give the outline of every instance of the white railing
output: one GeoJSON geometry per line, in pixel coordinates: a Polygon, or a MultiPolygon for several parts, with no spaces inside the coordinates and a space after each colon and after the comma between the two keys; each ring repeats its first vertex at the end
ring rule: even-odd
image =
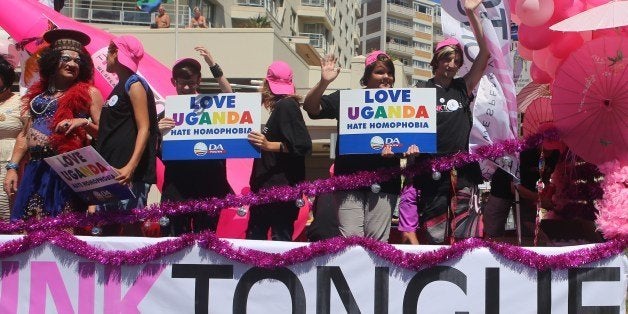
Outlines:
{"type": "Polygon", "coordinates": [[[388,49],[397,52],[399,52],[412,55],[414,52],[414,48],[411,46],[407,45],[403,45],[396,43],[388,43],[387,46],[388,49]]]}
{"type": "Polygon", "coordinates": [[[326,1],[324,0],[302,0],[300,5],[307,6],[324,7],[326,1]]]}
{"type": "Polygon", "coordinates": [[[326,50],[327,44],[325,36],[323,34],[313,33],[299,33],[300,36],[309,37],[310,43],[313,47],[321,49],[326,50]]]}
{"type": "Polygon", "coordinates": [[[239,5],[248,6],[255,6],[260,7],[264,6],[265,2],[264,0],[237,0],[237,2],[235,2],[239,5]]]}
{"type": "Polygon", "coordinates": [[[408,7],[396,4],[388,3],[388,9],[389,11],[409,17],[413,17],[414,15],[414,10],[412,7],[408,7]]]}
{"type": "MultiPolygon", "coordinates": [[[[87,1],[67,1],[61,13],[76,20],[93,23],[121,24],[124,25],[144,25],[149,26],[152,22],[152,14],[136,10],[136,2],[115,2],[105,3],[102,1],[89,0],[87,1]]],[[[187,26],[191,12],[187,5],[179,5],[179,25],[182,27],[187,26]]],[[[175,6],[171,4],[164,4],[168,13],[171,17],[171,21],[174,27],[175,6]]]]}
{"type": "Polygon", "coordinates": [[[407,26],[402,24],[387,22],[387,27],[389,30],[396,31],[405,35],[412,36],[414,35],[414,30],[411,26],[407,26]]]}

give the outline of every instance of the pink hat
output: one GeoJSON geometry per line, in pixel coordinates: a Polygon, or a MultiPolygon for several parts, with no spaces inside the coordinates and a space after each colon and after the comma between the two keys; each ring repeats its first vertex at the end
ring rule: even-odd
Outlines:
{"type": "Polygon", "coordinates": [[[187,65],[193,67],[196,71],[200,73],[201,69],[201,64],[196,59],[190,58],[181,58],[175,62],[172,68],[173,76],[174,78],[174,72],[178,69],[183,67],[187,65]]]}
{"type": "Polygon", "coordinates": [[[384,52],[379,50],[375,50],[368,54],[365,60],[365,66],[369,66],[370,65],[376,61],[380,55],[383,55],[390,59],[390,57],[384,52]]]}
{"type": "Polygon", "coordinates": [[[118,62],[123,65],[129,69],[133,72],[137,72],[138,65],[144,54],[144,50],[142,44],[136,37],[128,35],[125,35],[114,38],[112,41],[118,49],[118,62]]]}
{"type": "Polygon", "coordinates": [[[434,52],[436,52],[442,48],[446,46],[458,46],[459,49],[462,50],[462,47],[460,43],[456,38],[452,37],[450,37],[438,43],[437,44],[434,50],[434,52]]]}
{"type": "Polygon", "coordinates": [[[295,87],[293,83],[293,72],[289,65],[282,61],[274,61],[269,67],[266,75],[266,79],[273,94],[278,95],[290,95],[295,94],[295,87]]]}

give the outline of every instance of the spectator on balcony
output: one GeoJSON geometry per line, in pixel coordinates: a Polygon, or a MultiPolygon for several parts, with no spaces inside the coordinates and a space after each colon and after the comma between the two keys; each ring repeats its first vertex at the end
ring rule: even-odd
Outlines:
{"type": "Polygon", "coordinates": [[[190,20],[188,27],[189,28],[208,28],[207,21],[206,23],[206,18],[202,15],[200,10],[199,7],[194,7],[193,12],[193,16],[190,20]]]}
{"type": "Polygon", "coordinates": [[[151,24],[151,28],[169,28],[171,23],[170,18],[168,14],[165,9],[163,4],[161,4],[158,9],[158,13],[155,18],[155,23],[151,24]]]}

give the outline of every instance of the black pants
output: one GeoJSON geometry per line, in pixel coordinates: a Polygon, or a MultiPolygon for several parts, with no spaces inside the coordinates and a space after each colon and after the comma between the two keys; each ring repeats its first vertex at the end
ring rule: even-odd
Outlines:
{"type": "Polygon", "coordinates": [[[246,234],[246,239],[264,240],[268,239],[268,231],[271,230],[271,239],[277,241],[292,241],[292,237],[294,230],[294,225],[299,213],[299,206],[298,208],[293,200],[292,202],[282,202],[251,206],[250,209],[250,217],[246,234]]]}

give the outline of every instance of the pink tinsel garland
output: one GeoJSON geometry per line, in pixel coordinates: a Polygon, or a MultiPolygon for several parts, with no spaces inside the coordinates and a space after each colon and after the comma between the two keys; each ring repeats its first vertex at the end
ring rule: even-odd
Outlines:
{"type": "Polygon", "coordinates": [[[363,171],[351,175],[335,176],[330,178],[301,183],[294,187],[286,186],[267,188],[255,193],[244,195],[237,195],[231,194],[222,199],[213,198],[192,200],[181,202],[167,202],[152,205],[144,209],[136,209],[130,212],[100,213],[86,217],[84,213],[71,213],[53,217],[29,221],[0,222],[0,233],[17,233],[23,231],[50,230],[62,228],[80,227],[116,223],[130,223],[147,219],[158,219],[163,216],[197,212],[205,212],[210,215],[218,215],[221,209],[249,205],[264,204],[281,201],[292,201],[300,198],[303,194],[311,196],[342,190],[350,190],[370,186],[375,183],[385,182],[400,174],[408,176],[434,171],[443,171],[462,166],[469,163],[489,158],[495,158],[519,152],[526,148],[539,146],[543,139],[557,139],[557,132],[554,128],[522,139],[501,141],[491,145],[479,147],[475,153],[459,153],[434,159],[427,165],[420,165],[402,170],[398,168],[380,169],[376,171],[363,171]]]}
{"type": "Polygon", "coordinates": [[[602,186],[604,193],[603,198],[596,203],[599,213],[596,221],[599,228],[607,239],[623,239],[628,238],[628,166],[621,166],[618,160],[601,164],[599,168],[605,176],[602,186]]]}
{"type": "Polygon", "coordinates": [[[405,252],[389,244],[368,238],[357,237],[343,238],[339,237],[327,240],[316,242],[281,253],[272,253],[246,248],[236,248],[229,242],[218,238],[210,230],[200,234],[189,234],[130,251],[122,250],[106,250],[90,245],[68,233],[58,230],[50,231],[37,231],[15,240],[0,245],[0,258],[6,258],[29,250],[48,242],[79,256],[106,265],[140,265],[165,257],[196,244],[204,248],[231,260],[253,266],[267,268],[285,267],[308,261],[318,257],[340,252],[354,246],[359,246],[398,267],[413,270],[417,270],[433,266],[450,260],[459,258],[467,252],[484,247],[509,260],[538,270],[553,269],[565,269],[581,266],[620,254],[628,247],[628,238],[614,240],[593,246],[555,255],[543,255],[530,250],[504,243],[491,242],[473,238],[428,252],[414,253],[405,252]]]}

